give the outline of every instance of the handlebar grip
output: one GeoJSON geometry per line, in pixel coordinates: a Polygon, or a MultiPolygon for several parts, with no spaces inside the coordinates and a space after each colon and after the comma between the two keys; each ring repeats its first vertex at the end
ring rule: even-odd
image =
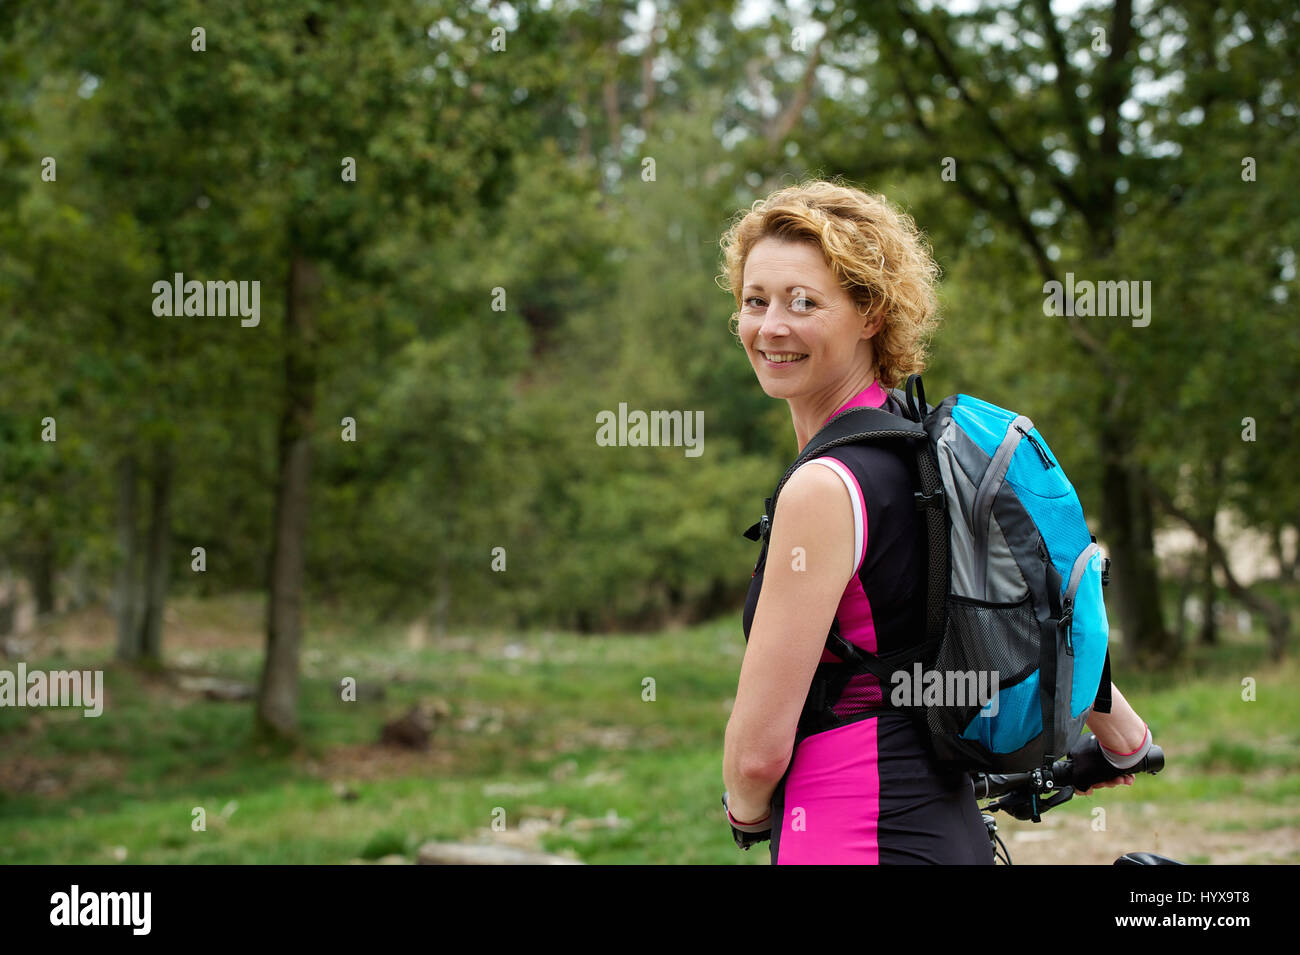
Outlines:
{"type": "Polygon", "coordinates": [[[1121,770],[1114,770],[1115,775],[1109,778],[1117,778],[1122,775],[1134,775],[1140,773],[1156,774],[1164,768],[1164,755],[1162,749],[1153,743],[1141,762],[1130,768],[1121,770]]]}
{"type": "Polygon", "coordinates": [[[1148,752],[1140,766],[1139,771],[1148,773],[1155,774],[1162,770],[1165,762],[1163,752],[1158,746],[1153,743],[1150,747],[1148,752]]]}
{"type": "Polygon", "coordinates": [[[1072,764],[1064,774],[1059,772],[1060,764],[1053,768],[1058,786],[1071,785],[1077,790],[1089,789],[1098,784],[1116,779],[1121,776],[1142,773],[1156,774],[1165,767],[1164,752],[1153,743],[1140,763],[1126,769],[1117,769],[1109,764],[1102,755],[1094,735],[1089,741],[1091,745],[1073,754],[1072,764]]]}

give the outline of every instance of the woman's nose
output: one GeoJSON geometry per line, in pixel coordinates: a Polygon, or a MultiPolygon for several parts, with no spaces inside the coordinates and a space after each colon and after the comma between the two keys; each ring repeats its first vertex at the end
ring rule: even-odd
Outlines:
{"type": "Polygon", "coordinates": [[[788,335],[790,326],[790,316],[782,307],[770,303],[766,310],[760,330],[765,339],[788,335]]]}

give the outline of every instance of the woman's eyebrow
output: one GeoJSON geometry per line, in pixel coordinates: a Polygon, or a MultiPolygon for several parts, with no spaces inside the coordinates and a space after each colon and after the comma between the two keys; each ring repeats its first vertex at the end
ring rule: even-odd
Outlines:
{"type": "MultiPolygon", "coordinates": [[[[796,289],[801,289],[818,295],[822,294],[819,290],[809,285],[803,284],[787,286],[785,292],[791,292],[796,289]]],[[[744,291],[756,291],[763,292],[765,290],[761,284],[752,283],[746,284],[743,288],[744,291]]]]}

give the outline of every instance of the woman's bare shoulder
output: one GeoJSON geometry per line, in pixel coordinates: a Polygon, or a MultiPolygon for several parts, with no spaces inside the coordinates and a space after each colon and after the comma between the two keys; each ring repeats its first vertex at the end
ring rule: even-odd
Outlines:
{"type": "Polygon", "coordinates": [[[843,536],[851,541],[853,533],[852,501],[843,479],[832,468],[816,465],[812,460],[797,469],[789,478],[780,493],[773,523],[773,532],[784,523],[786,531],[794,527],[809,527],[820,532],[843,536]]]}

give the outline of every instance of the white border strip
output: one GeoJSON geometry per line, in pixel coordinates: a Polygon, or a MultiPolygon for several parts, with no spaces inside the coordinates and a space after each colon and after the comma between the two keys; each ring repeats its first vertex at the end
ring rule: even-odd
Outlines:
{"type": "Polygon", "coordinates": [[[857,483],[842,463],[837,460],[824,457],[818,457],[810,460],[807,464],[821,464],[831,469],[840,476],[849,493],[853,507],[854,521],[854,553],[856,557],[853,573],[856,577],[865,556],[863,518],[864,505],[857,483]]]}

